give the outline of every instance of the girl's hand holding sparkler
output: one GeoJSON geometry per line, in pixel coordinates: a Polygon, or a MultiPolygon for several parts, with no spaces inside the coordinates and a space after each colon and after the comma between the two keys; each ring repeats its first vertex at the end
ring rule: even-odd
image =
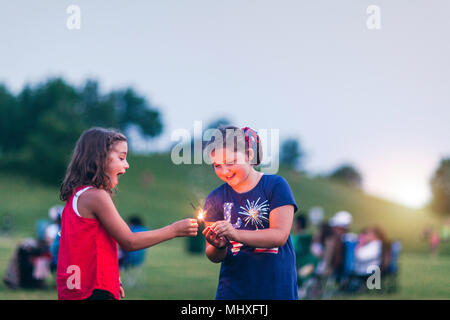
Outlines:
{"type": "Polygon", "coordinates": [[[216,234],[216,237],[222,237],[228,239],[230,242],[230,240],[239,242],[238,235],[238,231],[233,227],[231,223],[225,220],[219,220],[221,221],[216,221],[211,227],[212,231],[216,234]]]}
{"type": "Polygon", "coordinates": [[[198,224],[196,219],[187,218],[173,223],[169,226],[172,230],[174,234],[174,237],[195,236],[197,235],[198,229],[198,224]]]}
{"type": "Polygon", "coordinates": [[[198,224],[204,224],[205,228],[202,233],[209,244],[218,249],[225,249],[228,242],[229,242],[227,238],[226,237],[218,236],[211,228],[211,224],[213,224],[209,222],[205,222],[204,219],[206,215],[206,211],[202,209],[198,209],[191,203],[190,203],[194,210],[196,211],[197,215],[196,217],[198,224]]]}
{"type": "Polygon", "coordinates": [[[227,246],[228,240],[224,237],[219,236],[212,230],[211,226],[207,226],[203,231],[202,233],[204,236],[207,242],[213,246],[219,249],[223,249],[227,246]]]}

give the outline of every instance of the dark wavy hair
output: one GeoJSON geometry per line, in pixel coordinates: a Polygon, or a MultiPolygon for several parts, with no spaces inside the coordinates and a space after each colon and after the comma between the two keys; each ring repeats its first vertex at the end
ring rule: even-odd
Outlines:
{"type": "Polygon", "coordinates": [[[76,188],[85,185],[90,185],[95,187],[104,189],[112,195],[112,191],[110,185],[111,181],[110,177],[105,172],[108,154],[116,142],[123,141],[127,142],[125,135],[114,129],[108,129],[95,127],[85,131],[80,137],[77,142],[74,149],[72,158],[67,169],[65,177],[60,189],[60,200],[67,201],[73,193],[76,188]]]}

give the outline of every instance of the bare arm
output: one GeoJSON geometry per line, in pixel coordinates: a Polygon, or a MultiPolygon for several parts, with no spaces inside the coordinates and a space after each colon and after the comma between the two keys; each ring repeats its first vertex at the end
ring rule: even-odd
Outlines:
{"type": "Polygon", "coordinates": [[[105,229],[119,244],[123,248],[128,251],[133,251],[146,248],[176,237],[187,236],[196,236],[198,227],[196,219],[184,219],[162,228],[148,231],[133,233],[117,211],[110,196],[105,190],[93,189],[85,192],[85,195],[81,196],[79,200],[80,206],[80,212],[82,206],[86,210],[91,210],[95,218],[97,218],[105,229]]]}
{"type": "Polygon", "coordinates": [[[224,260],[227,254],[227,250],[226,247],[222,249],[219,249],[207,243],[205,253],[209,260],[215,263],[218,263],[224,260]]]}
{"type": "Polygon", "coordinates": [[[292,205],[286,205],[273,209],[270,214],[269,228],[261,230],[235,230],[230,223],[226,221],[218,221],[211,227],[218,237],[222,236],[249,246],[266,248],[279,247],[285,244],[289,236],[293,220],[294,208],[292,205]]]}

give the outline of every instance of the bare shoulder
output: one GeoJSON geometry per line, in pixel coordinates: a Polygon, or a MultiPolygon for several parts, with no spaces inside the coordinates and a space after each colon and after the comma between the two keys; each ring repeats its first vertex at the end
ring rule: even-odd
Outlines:
{"type": "Polygon", "coordinates": [[[92,188],[88,190],[81,196],[84,196],[84,201],[86,202],[94,205],[99,203],[112,202],[111,195],[106,191],[102,189],[94,188],[92,188]]]}
{"type": "Polygon", "coordinates": [[[88,198],[101,198],[110,197],[109,193],[103,189],[92,187],[84,192],[83,195],[87,196],[85,197],[88,198]]]}
{"type": "Polygon", "coordinates": [[[107,191],[100,189],[96,188],[92,188],[87,190],[80,196],[79,200],[79,204],[80,214],[88,218],[94,218],[95,216],[94,212],[98,212],[98,209],[104,207],[112,202],[111,197],[107,191]]]}

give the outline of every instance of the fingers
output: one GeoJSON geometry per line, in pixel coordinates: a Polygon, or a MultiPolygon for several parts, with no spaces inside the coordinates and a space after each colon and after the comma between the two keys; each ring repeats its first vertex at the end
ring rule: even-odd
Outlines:
{"type": "Polygon", "coordinates": [[[181,220],[177,223],[179,232],[178,236],[196,236],[198,232],[198,224],[196,219],[187,218],[183,220],[181,220]]]}
{"type": "Polygon", "coordinates": [[[212,227],[207,227],[203,232],[203,234],[208,242],[214,242],[216,240],[216,236],[215,232],[210,228],[212,227]]]}
{"type": "Polygon", "coordinates": [[[212,225],[212,229],[214,233],[218,236],[223,236],[227,231],[231,225],[226,221],[218,221],[212,225]]]}
{"type": "Polygon", "coordinates": [[[198,232],[198,224],[196,219],[187,219],[188,221],[188,235],[191,236],[196,236],[198,232]]]}
{"type": "Polygon", "coordinates": [[[211,244],[215,246],[220,246],[220,247],[227,243],[226,239],[221,236],[219,236],[214,232],[210,226],[209,226],[205,228],[202,233],[207,241],[211,244]]]}
{"type": "Polygon", "coordinates": [[[198,223],[196,219],[187,219],[190,226],[191,227],[193,227],[198,229],[198,223]]]}

